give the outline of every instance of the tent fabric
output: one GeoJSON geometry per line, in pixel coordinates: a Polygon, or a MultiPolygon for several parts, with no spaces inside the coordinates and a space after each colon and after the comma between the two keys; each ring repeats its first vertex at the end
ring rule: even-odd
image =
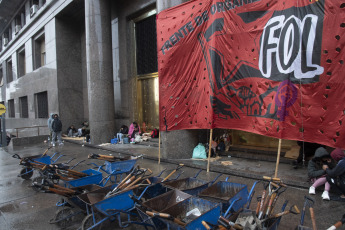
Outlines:
{"type": "Polygon", "coordinates": [[[315,142],[329,146],[345,148],[344,120],[345,106],[344,64],[345,22],[345,3],[338,0],[291,0],[287,1],[273,0],[228,0],[224,1],[208,0],[192,0],[183,4],[160,12],[157,16],[157,41],[159,85],[160,129],[164,131],[187,129],[208,129],[217,128],[241,130],[277,138],[315,142]]]}

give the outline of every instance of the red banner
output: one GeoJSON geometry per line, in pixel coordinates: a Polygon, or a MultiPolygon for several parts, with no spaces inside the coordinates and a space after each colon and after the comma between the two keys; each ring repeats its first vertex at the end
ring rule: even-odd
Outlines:
{"type": "Polygon", "coordinates": [[[345,147],[344,121],[345,105],[344,65],[345,19],[345,2],[338,0],[291,0],[287,1],[273,0],[228,0],[224,1],[206,0],[193,0],[162,12],[157,15],[158,63],[160,95],[160,129],[165,130],[222,128],[242,130],[277,138],[315,142],[335,147],[345,147]]]}

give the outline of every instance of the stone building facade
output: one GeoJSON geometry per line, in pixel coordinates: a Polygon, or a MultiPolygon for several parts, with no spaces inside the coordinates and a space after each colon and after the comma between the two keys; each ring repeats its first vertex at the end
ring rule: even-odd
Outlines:
{"type": "MultiPolygon", "coordinates": [[[[133,120],[146,125],[148,130],[158,127],[158,83],[155,20],[156,14],[165,9],[186,2],[182,0],[134,0],[130,1],[90,0],[3,0],[0,4],[0,12],[7,12],[0,21],[0,78],[1,82],[0,93],[0,102],[8,108],[5,115],[7,131],[24,127],[45,126],[50,113],[58,113],[63,123],[64,131],[71,123],[78,127],[85,119],[90,122],[92,143],[99,144],[109,141],[122,124],[129,125],[133,120]]],[[[162,132],[164,152],[178,151],[178,145],[168,144],[184,138],[183,154],[189,144],[191,149],[197,142],[196,131],[178,131],[167,134],[162,132]]]]}

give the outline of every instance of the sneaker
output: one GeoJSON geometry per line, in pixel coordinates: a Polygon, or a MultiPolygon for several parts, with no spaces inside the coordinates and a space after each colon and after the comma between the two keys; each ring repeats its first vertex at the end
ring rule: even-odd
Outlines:
{"type": "Polygon", "coordinates": [[[315,195],[316,194],[315,191],[315,187],[311,186],[309,189],[309,194],[315,195]]]}
{"type": "Polygon", "coordinates": [[[60,145],[60,146],[65,144],[62,142],[58,144],[60,145]]]}
{"type": "Polygon", "coordinates": [[[328,191],[324,191],[322,194],[323,201],[324,200],[330,200],[329,193],[328,191]]]}
{"type": "Polygon", "coordinates": [[[55,147],[55,143],[53,143],[52,146],[55,147]]]}

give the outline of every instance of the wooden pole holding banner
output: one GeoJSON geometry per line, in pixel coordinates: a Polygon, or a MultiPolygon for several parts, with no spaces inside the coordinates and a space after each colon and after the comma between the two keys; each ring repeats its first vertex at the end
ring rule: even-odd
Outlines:
{"type": "Polygon", "coordinates": [[[161,132],[159,132],[159,154],[158,159],[159,157],[158,162],[158,164],[160,164],[161,152],[161,147],[160,149],[161,141],[161,132]]]}
{"type": "Polygon", "coordinates": [[[208,156],[207,171],[208,172],[209,172],[210,162],[211,151],[212,145],[212,139],[213,129],[210,129],[210,136],[209,145],[208,156]]]}
{"type": "Polygon", "coordinates": [[[283,140],[279,139],[278,149],[277,158],[276,166],[274,178],[277,178],[278,168],[279,163],[280,159],[281,145],[281,141],[283,140]]]}

